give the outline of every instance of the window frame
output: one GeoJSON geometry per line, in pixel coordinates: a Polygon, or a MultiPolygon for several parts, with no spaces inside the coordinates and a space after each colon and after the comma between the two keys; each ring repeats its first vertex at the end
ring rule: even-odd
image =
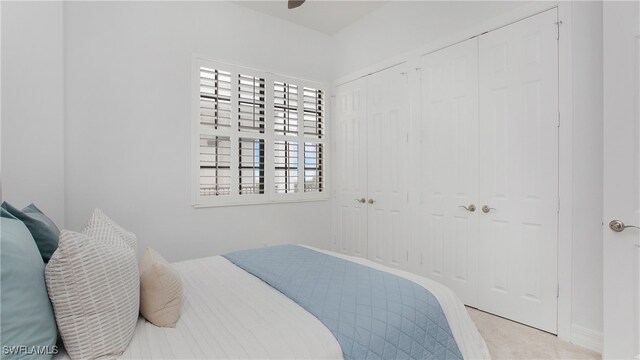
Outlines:
{"type": "Polygon", "coordinates": [[[191,73],[191,149],[191,204],[194,208],[266,204],[313,201],[326,201],[330,198],[329,178],[329,125],[329,106],[327,84],[248,67],[210,59],[201,55],[194,54],[191,73]],[[200,123],[200,67],[205,67],[231,73],[231,123],[229,129],[204,129],[200,123]],[[231,195],[205,196],[200,194],[200,135],[213,136],[226,136],[230,137],[231,155],[230,173],[231,195]],[[263,78],[265,82],[265,126],[264,133],[238,130],[238,93],[237,80],[239,74],[263,78]],[[264,194],[239,194],[238,187],[239,167],[239,138],[264,139],[264,194]],[[274,82],[283,82],[298,86],[298,135],[284,135],[275,133],[274,124],[275,107],[274,94],[274,82]],[[293,193],[276,193],[275,180],[275,140],[293,141],[298,142],[298,191],[293,193]],[[321,138],[304,133],[304,87],[320,90],[323,94],[323,132],[321,138]],[[322,192],[304,192],[305,143],[322,143],[322,192]]]}

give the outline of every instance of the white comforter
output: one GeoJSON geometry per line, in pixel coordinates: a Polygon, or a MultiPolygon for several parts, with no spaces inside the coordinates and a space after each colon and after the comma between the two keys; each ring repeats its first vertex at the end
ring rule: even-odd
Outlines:
{"type": "MultiPolygon", "coordinates": [[[[327,328],[315,317],[275,289],[231,263],[220,255],[175,263],[175,267],[182,277],[184,285],[184,303],[180,319],[175,328],[159,328],[140,318],[133,338],[122,359],[206,359],[221,358],[246,359],[342,359],[342,352],[337,341],[327,328]]],[[[427,288],[439,300],[464,359],[490,358],[487,347],[461,302],[451,290],[433,281],[402,271],[392,269],[365,259],[314,249],[338,257],[395,274],[413,281],[427,288]]],[[[54,359],[67,358],[66,354],[60,353],[54,359]]]]}

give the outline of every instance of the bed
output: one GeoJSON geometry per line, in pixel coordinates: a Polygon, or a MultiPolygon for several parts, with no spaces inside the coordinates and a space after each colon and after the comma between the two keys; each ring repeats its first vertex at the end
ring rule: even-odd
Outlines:
{"type": "MultiPolygon", "coordinates": [[[[162,328],[154,326],[140,317],[132,340],[121,359],[196,359],[213,358],[260,359],[268,358],[279,359],[303,358],[308,359],[343,359],[345,353],[336,337],[322,321],[283,293],[242,268],[222,255],[173,263],[182,277],[184,286],[184,302],[180,319],[175,328],[162,328]]],[[[309,247],[302,248],[388,273],[410,281],[426,289],[436,298],[449,325],[451,333],[463,359],[485,359],[490,358],[486,345],[461,302],[451,290],[435,282],[419,276],[384,266],[365,259],[353,257],[309,247]]],[[[63,349],[54,359],[68,359],[63,349]]]]}

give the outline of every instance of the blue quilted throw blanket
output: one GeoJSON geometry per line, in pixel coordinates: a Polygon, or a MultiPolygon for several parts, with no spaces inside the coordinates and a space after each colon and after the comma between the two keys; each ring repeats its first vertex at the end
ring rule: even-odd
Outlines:
{"type": "Polygon", "coordinates": [[[303,247],[292,245],[277,246],[235,252],[224,255],[231,262],[262,280],[288,297],[319,319],[333,334],[340,345],[346,359],[463,359],[450,327],[438,301],[426,288],[404,278],[303,247]]]}

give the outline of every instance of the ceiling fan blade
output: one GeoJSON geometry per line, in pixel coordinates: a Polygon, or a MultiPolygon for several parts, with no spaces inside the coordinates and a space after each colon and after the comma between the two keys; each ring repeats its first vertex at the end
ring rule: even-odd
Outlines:
{"type": "Polygon", "coordinates": [[[305,1],[306,0],[288,0],[288,9],[293,9],[298,7],[302,5],[305,1]]]}

